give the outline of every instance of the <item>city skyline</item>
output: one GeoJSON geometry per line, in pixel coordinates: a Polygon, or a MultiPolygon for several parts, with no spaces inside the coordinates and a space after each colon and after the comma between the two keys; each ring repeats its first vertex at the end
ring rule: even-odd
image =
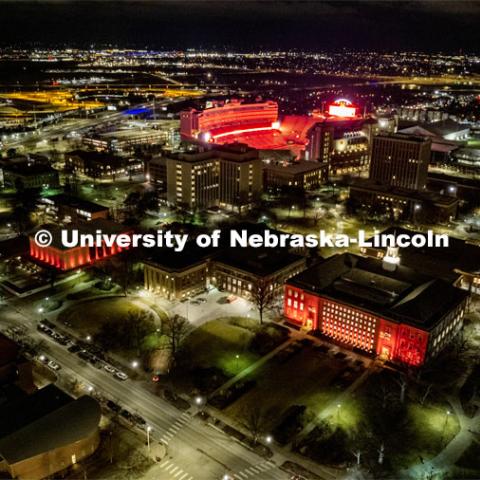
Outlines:
{"type": "Polygon", "coordinates": [[[84,46],[92,45],[103,46],[109,44],[122,47],[169,49],[176,48],[257,50],[293,48],[314,51],[349,49],[395,51],[421,50],[435,52],[476,52],[480,37],[477,26],[480,16],[480,3],[472,1],[404,1],[382,2],[375,1],[287,2],[179,1],[86,1],[16,2],[2,0],[1,34],[0,40],[3,45],[84,46]]]}

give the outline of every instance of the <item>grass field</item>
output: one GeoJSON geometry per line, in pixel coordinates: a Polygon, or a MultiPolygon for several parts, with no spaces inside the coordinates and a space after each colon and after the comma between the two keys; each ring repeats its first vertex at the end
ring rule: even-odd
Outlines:
{"type": "Polygon", "coordinates": [[[214,367],[220,369],[228,376],[233,376],[240,372],[258,359],[258,355],[248,351],[248,347],[254,335],[254,328],[258,326],[258,322],[250,319],[238,319],[233,318],[219,319],[210,321],[198,328],[190,334],[186,341],[186,346],[191,353],[192,357],[192,363],[196,366],[204,368],[214,367]]]}

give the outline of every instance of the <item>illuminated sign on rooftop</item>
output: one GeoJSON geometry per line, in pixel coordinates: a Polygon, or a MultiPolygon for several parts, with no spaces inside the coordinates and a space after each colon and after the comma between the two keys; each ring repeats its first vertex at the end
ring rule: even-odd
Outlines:
{"type": "Polygon", "coordinates": [[[329,105],[328,111],[329,115],[340,117],[356,117],[357,107],[352,104],[349,100],[345,99],[339,99],[329,105]]]}

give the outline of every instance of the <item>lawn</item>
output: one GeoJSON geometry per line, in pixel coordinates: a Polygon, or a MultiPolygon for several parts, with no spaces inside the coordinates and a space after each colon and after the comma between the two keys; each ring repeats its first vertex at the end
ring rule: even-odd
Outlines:
{"type": "Polygon", "coordinates": [[[255,328],[259,326],[257,321],[245,318],[239,319],[233,318],[218,319],[210,321],[193,331],[186,340],[185,346],[192,355],[191,361],[195,366],[205,368],[217,368],[223,371],[229,377],[235,375],[257,360],[259,356],[248,350],[250,344],[255,334],[255,328]]]}
{"type": "MultiPolygon", "coordinates": [[[[294,344],[275,356],[249,377],[257,381],[257,386],[248,392],[227,408],[225,412],[239,421],[244,417],[246,412],[256,409],[260,404],[266,416],[266,426],[270,431],[279,422],[283,413],[293,405],[302,405],[306,407],[307,416],[312,418],[320,413],[340,393],[341,389],[336,387],[337,380],[346,367],[345,363],[311,347],[294,344]]],[[[332,414],[333,421],[351,425],[357,415],[352,401],[347,410],[347,405],[342,405],[339,417],[336,411],[332,414]]]]}
{"type": "Polygon", "coordinates": [[[99,330],[102,324],[113,320],[120,322],[126,318],[132,312],[137,312],[143,310],[140,304],[124,297],[110,297],[108,298],[96,299],[80,302],[64,310],[60,315],[60,320],[68,324],[83,335],[95,335],[99,330]]]}

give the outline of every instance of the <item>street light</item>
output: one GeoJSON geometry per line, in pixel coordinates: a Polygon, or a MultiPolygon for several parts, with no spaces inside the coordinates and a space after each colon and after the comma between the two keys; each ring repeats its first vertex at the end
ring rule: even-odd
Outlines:
{"type": "Polygon", "coordinates": [[[272,435],[267,435],[265,438],[265,440],[267,444],[271,444],[273,442],[273,438],[272,435]]]}
{"type": "Polygon", "coordinates": [[[441,446],[443,447],[444,441],[444,439],[448,422],[449,416],[451,415],[451,411],[450,410],[446,410],[445,415],[445,421],[442,432],[441,442],[441,446]]]}
{"type": "Polygon", "coordinates": [[[150,452],[150,433],[152,429],[152,428],[149,424],[146,428],[147,442],[147,447],[149,454],[150,452]]]}
{"type": "Polygon", "coordinates": [[[91,335],[87,335],[86,337],[86,341],[90,342],[92,339],[91,335]]]}
{"type": "Polygon", "coordinates": [[[342,405],[340,403],[338,404],[337,405],[337,423],[339,423],[340,415],[340,410],[342,405]]]}
{"type": "Polygon", "coordinates": [[[131,362],[131,367],[135,369],[136,368],[139,366],[139,362],[136,360],[135,360],[131,362]]]}

